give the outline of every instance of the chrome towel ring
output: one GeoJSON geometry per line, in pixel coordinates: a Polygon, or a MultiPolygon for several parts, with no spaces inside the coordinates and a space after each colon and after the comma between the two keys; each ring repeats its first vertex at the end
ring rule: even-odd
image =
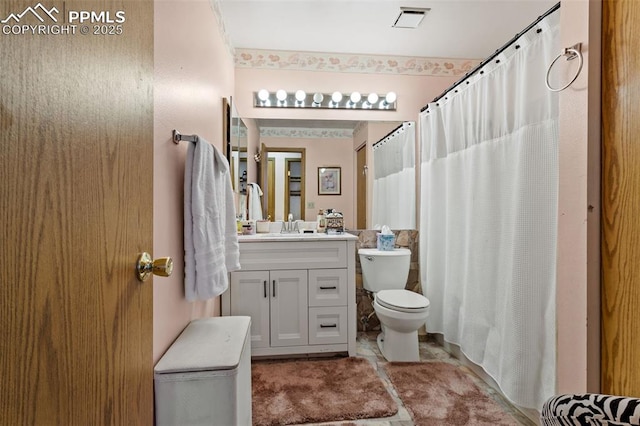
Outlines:
{"type": "Polygon", "coordinates": [[[582,69],[583,65],[583,56],[581,52],[581,43],[578,43],[570,47],[564,49],[551,63],[547,71],[545,81],[546,87],[551,91],[555,92],[559,92],[567,88],[576,80],[580,73],[582,69]],[[552,88],[549,82],[549,78],[551,70],[554,65],[561,57],[567,57],[567,61],[575,59],[577,57],[579,60],[579,64],[578,69],[574,77],[565,85],[559,88],[552,88]]]}

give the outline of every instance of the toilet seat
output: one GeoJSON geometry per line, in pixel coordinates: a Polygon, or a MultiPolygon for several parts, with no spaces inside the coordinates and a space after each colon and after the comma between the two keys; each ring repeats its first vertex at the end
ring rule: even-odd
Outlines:
{"type": "Polygon", "coordinates": [[[396,311],[410,313],[419,313],[428,310],[430,303],[428,299],[420,294],[410,291],[402,289],[397,289],[393,290],[382,290],[376,293],[375,300],[380,306],[396,311]]]}

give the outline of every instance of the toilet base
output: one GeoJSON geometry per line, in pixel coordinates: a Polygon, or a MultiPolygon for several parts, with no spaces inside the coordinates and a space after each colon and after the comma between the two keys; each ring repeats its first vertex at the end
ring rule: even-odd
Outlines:
{"type": "Polygon", "coordinates": [[[387,328],[377,336],[377,341],[378,347],[386,360],[390,362],[415,362],[420,361],[417,330],[409,333],[401,333],[387,328]]]}

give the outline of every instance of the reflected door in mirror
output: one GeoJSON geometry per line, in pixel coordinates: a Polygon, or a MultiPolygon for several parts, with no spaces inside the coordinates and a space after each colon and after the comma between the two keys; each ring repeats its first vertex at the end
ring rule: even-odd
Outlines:
{"type": "Polygon", "coordinates": [[[261,181],[265,184],[262,188],[265,195],[265,212],[274,221],[286,221],[290,212],[296,220],[305,220],[305,148],[270,148],[262,144],[261,153],[262,160],[259,165],[260,169],[261,181]]]}
{"type": "Polygon", "coordinates": [[[286,174],[285,179],[285,217],[288,218],[290,213],[295,221],[302,219],[302,197],[304,191],[302,187],[302,180],[301,161],[298,159],[293,160],[289,159],[285,159],[285,170],[286,174]]]}

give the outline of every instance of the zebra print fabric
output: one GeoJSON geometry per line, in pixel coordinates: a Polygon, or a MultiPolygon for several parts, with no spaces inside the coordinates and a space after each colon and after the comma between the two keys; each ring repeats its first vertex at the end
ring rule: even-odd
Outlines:
{"type": "Polygon", "coordinates": [[[629,425],[640,426],[640,399],[597,394],[566,394],[553,397],[544,404],[540,418],[542,426],[615,426],[629,425]]]}

